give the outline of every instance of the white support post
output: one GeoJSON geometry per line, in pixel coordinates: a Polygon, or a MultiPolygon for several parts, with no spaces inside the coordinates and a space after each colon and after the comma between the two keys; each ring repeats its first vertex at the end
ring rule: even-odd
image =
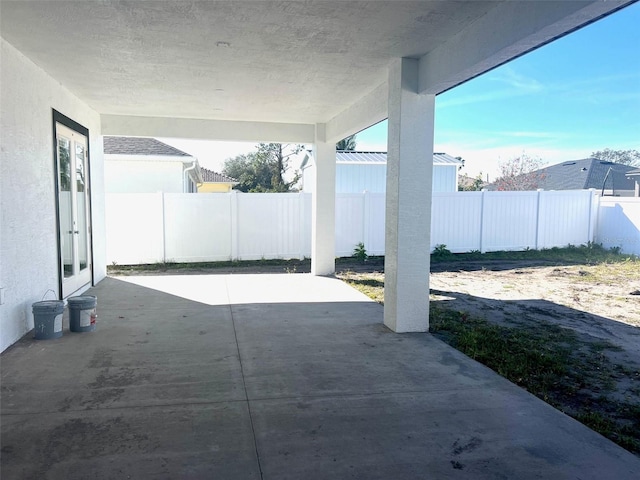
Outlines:
{"type": "Polygon", "coordinates": [[[418,60],[404,58],[395,60],[390,67],[389,78],[389,110],[386,203],[384,324],[396,332],[428,332],[429,320],[429,286],[433,151],[435,94],[418,95],[418,60]]]}
{"type": "Polygon", "coordinates": [[[327,143],[326,138],[326,124],[316,124],[316,130],[314,148],[314,159],[316,171],[312,200],[312,242],[311,273],[316,276],[333,274],[335,270],[335,176],[336,172],[335,143],[327,143]]]}

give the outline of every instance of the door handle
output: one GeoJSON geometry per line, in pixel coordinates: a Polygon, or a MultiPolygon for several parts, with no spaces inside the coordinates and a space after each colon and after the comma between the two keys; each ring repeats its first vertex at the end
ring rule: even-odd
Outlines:
{"type": "Polygon", "coordinates": [[[68,234],[79,234],[79,231],[77,230],[73,231],[68,231],[68,234]]]}

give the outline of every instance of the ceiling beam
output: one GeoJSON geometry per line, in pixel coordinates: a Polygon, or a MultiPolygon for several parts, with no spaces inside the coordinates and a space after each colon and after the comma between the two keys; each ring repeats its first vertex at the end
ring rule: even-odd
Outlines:
{"type": "Polygon", "coordinates": [[[447,90],[571,32],[578,28],[616,11],[636,0],[587,1],[583,0],[573,1],[502,2],[447,42],[421,57],[419,65],[419,88],[421,93],[437,94],[447,90]]]}
{"type": "Polygon", "coordinates": [[[222,141],[236,141],[310,144],[314,142],[315,136],[315,125],[309,124],[295,124],[268,122],[231,121],[181,118],[149,117],[101,114],[102,135],[177,138],[222,141]]]}
{"type": "Polygon", "coordinates": [[[326,141],[331,142],[337,142],[351,135],[359,132],[387,118],[388,100],[388,84],[385,82],[334,117],[326,125],[326,141]]]}

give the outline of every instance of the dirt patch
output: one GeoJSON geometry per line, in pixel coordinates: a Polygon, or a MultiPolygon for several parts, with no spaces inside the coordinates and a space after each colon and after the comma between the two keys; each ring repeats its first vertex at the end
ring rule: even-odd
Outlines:
{"type": "Polygon", "coordinates": [[[457,265],[455,271],[432,272],[430,286],[434,300],[440,300],[449,307],[493,322],[510,324],[527,323],[544,320],[569,328],[597,339],[608,341],[624,349],[640,364],[640,296],[633,293],[640,288],[640,266],[636,263],[630,267],[623,263],[615,264],[560,266],[507,266],[501,265],[480,269],[468,269],[463,265],[457,265]]]}

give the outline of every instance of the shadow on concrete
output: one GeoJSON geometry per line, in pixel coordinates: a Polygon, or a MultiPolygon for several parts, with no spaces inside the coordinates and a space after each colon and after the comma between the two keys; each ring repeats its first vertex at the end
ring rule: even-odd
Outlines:
{"type": "Polygon", "coordinates": [[[137,478],[311,479],[344,478],[379,479],[469,478],[480,479],[511,478],[635,478],[640,465],[637,458],[428,334],[394,334],[382,325],[382,308],[337,280],[306,276],[263,275],[225,280],[229,304],[220,304],[221,292],[211,292],[216,301],[200,302],[109,277],[88,293],[98,296],[98,326],[94,333],[71,334],[66,327],[62,339],[35,342],[28,335],[2,355],[2,478],[36,479],[137,478]],[[238,302],[253,292],[258,300],[279,285],[301,301],[281,295],[272,302],[238,302]],[[311,301],[314,291],[323,292],[327,301],[311,301]]]}

